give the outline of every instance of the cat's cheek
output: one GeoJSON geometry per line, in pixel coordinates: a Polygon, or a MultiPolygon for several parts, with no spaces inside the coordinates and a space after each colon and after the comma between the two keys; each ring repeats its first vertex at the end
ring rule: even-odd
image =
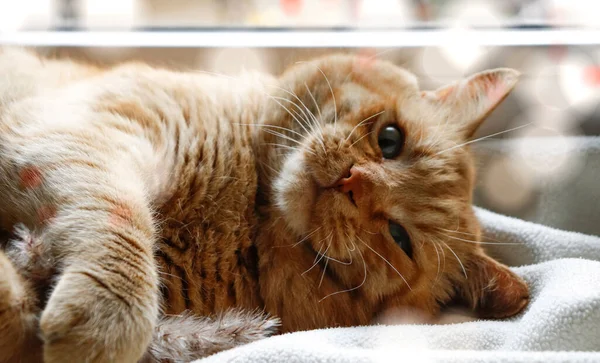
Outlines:
{"type": "Polygon", "coordinates": [[[316,186],[310,174],[306,170],[304,160],[301,154],[291,157],[286,161],[280,174],[277,178],[274,183],[275,204],[277,208],[282,214],[288,226],[295,232],[299,234],[303,234],[307,232],[310,226],[311,213],[316,197],[316,186]]]}

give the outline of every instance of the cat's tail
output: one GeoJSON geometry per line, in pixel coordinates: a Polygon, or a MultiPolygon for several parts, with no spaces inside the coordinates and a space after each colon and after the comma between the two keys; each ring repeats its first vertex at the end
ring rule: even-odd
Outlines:
{"type": "Polygon", "coordinates": [[[145,363],[156,362],[188,362],[205,357],[218,352],[268,337],[277,333],[280,323],[279,319],[273,318],[266,314],[257,311],[251,312],[233,309],[215,317],[199,317],[187,312],[176,316],[168,316],[161,319],[156,328],[154,337],[145,356],[141,362],[145,363]]]}

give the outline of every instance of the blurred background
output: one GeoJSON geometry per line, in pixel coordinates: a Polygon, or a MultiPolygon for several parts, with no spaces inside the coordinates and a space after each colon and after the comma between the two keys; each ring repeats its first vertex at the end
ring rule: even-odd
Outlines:
{"type": "Polygon", "coordinates": [[[581,148],[599,150],[589,137],[600,135],[600,1],[591,0],[249,0],[0,0],[0,44],[31,46],[48,55],[66,56],[107,65],[133,59],[161,66],[185,70],[196,69],[232,74],[248,69],[279,73],[294,62],[331,52],[356,52],[374,59],[386,59],[409,69],[419,76],[423,88],[434,88],[480,70],[497,67],[513,67],[523,72],[521,83],[478,132],[477,138],[492,135],[491,139],[511,139],[512,144],[496,144],[492,140],[480,155],[480,185],[476,194],[477,204],[499,212],[563,228],[598,234],[600,218],[586,215],[583,206],[571,206],[577,211],[557,219],[548,210],[567,207],[578,189],[591,204],[600,202],[598,187],[598,157],[581,156],[581,148]],[[523,136],[546,139],[541,150],[554,156],[544,159],[530,157],[540,147],[517,142],[523,136]]]}

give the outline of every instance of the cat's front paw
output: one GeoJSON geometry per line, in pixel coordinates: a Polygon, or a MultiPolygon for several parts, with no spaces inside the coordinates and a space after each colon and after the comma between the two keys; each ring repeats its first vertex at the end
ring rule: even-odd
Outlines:
{"type": "Polygon", "coordinates": [[[137,362],[143,354],[152,337],[155,313],[136,304],[135,299],[118,296],[111,289],[111,283],[89,273],[70,273],[66,272],[60,279],[42,315],[40,326],[44,345],[44,361],[48,363],[79,362],[137,362]]]}

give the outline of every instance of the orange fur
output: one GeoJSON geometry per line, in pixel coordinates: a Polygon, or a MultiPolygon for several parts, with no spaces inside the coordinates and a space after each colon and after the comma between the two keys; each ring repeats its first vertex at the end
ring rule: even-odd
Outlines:
{"type": "MultiPolygon", "coordinates": [[[[0,178],[2,182],[0,220],[5,229],[22,222],[41,236],[58,268],[58,279],[40,318],[45,361],[58,362],[70,357],[91,361],[134,361],[141,358],[153,337],[158,317],[159,289],[162,293],[164,313],[177,314],[187,311],[203,316],[224,313],[231,309],[262,310],[281,319],[281,331],[370,324],[387,310],[406,306],[433,317],[443,305],[456,297],[487,316],[504,317],[519,312],[529,296],[524,282],[504,266],[487,257],[479,244],[480,231],[470,203],[475,175],[469,148],[461,146],[485,117],[510,91],[517,79],[513,70],[496,70],[474,76],[437,93],[419,91],[415,76],[387,62],[375,61],[363,70],[352,56],[334,55],[294,66],[277,79],[262,74],[233,78],[174,72],[132,63],[105,71],[65,62],[63,70],[78,69],[68,83],[45,74],[45,63],[30,55],[15,53],[38,67],[38,73],[13,78],[24,87],[20,97],[0,95],[0,178]],[[402,153],[395,160],[384,160],[377,144],[378,130],[393,123],[407,135],[402,153]],[[412,260],[395,244],[388,230],[389,219],[405,226],[415,251],[412,260]],[[356,206],[334,186],[354,165],[360,172],[360,185],[354,196],[356,206]],[[24,189],[18,175],[21,168],[32,168],[40,182],[24,189]],[[52,210],[49,218],[39,218],[39,209],[52,210]],[[494,98],[484,94],[493,88],[494,98]]],[[[247,341],[264,336],[256,333],[256,324],[250,324],[247,341]]],[[[216,348],[196,348],[199,355],[216,348]]]]}

